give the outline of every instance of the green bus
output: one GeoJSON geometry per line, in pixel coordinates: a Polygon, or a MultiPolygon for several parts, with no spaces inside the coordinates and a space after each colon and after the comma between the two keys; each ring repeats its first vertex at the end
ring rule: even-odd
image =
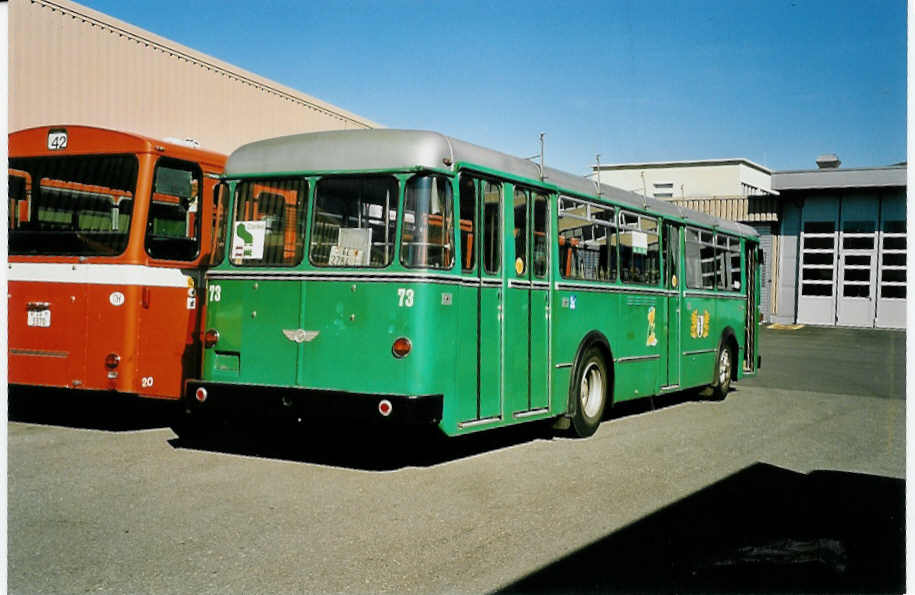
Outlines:
{"type": "Polygon", "coordinates": [[[242,146],[231,155],[215,198],[229,216],[218,243],[223,254],[208,272],[202,377],[186,384],[185,429],[212,411],[231,410],[326,423],[374,417],[384,423],[429,424],[452,436],[536,420],[553,419],[556,426],[583,437],[594,433],[607,407],[628,400],[708,385],[722,398],[733,383],[758,368],[759,241],[753,228],[627,192],[430,131],[377,129],[309,133],[264,140],[242,146]]]}

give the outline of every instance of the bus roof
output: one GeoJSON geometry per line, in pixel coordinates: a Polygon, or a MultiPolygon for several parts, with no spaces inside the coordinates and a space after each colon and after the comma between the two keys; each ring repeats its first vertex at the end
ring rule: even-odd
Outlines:
{"type": "Polygon", "coordinates": [[[83,125],[49,125],[15,131],[9,134],[9,158],[69,155],[87,155],[129,153],[152,153],[201,163],[215,170],[222,170],[226,156],[219,153],[155,139],[133,133],[83,125]],[[47,146],[50,131],[67,131],[67,143],[64,148],[53,150],[47,146]]]}
{"type": "MultiPolygon", "coordinates": [[[[459,166],[478,166],[535,181],[540,179],[539,167],[534,162],[446,136],[433,131],[386,129],[360,129],[306,133],[279,137],[248,143],[238,148],[229,156],[226,166],[226,176],[289,173],[303,171],[381,170],[420,167],[453,170],[459,166]]],[[[682,219],[702,225],[749,236],[758,236],[758,232],[749,226],[681,207],[673,203],[633,193],[601,183],[600,197],[614,202],[682,219]]],[[[544,184],[565,191],[592,197],[597,195],[597,185],[590,179],[547,167],[544,171],[544,184]]]]}

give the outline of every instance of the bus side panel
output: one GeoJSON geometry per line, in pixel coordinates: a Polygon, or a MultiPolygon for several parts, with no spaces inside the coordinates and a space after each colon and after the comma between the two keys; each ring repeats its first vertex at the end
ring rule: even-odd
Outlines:
{"type": "Polygon", "coordinates": [[[314,339],[304,343],[302,385],[306,387],[347,391],[358,393],[411,395],[444,394],[443,424],[457,425],[461,399],[472,399],[472,395],[456,395],[454,388],[454,362],[457,354],[466,351],[457,341],[457,306],[454,301],[458,285],[374,282],[315,282],[307,285],[305,301],[305,330],[318,332],[314,339]],[[395,357],[392,350],[394,341],[401,337],[407,337],[412,345],[411,353],[402,358],[395,357]]]}
{"type": "Polygon", "coordinates": [[[300,344],[286,335],[285,331],[291,333],[300,328],[301,309],[309,305],[302,302],[302,281],[282,281],[261,280],[244,282],[237,288],[241,293],[242,306],[238,323],[241,329],[241,372],[245,382],[289,386],[296,384],[300,344]]]}
{"type": "Polygon", "coordinates": [[[204,350],[203,355],[202,374],[203,378],[224,382],[240,382],[240,375],[242,336],[242,320],[243,300],[248,280],[208,280],[206,290],[206,321],[203,329],[216,329],[219,333],[219,340],[214,348],[204,350]]]}
{"type": "Polygon", "coordinates": [[[615,361],[613,365],[614,386],[613,401],[615,403],[651,395],[657,392],[661,370],[666,368],[666,347],[663,334],[659,332],[661,321],[666,320],[662,312],[666,309],[666,298],[662,295],[634,294],[611,294],[614,305],[614,323],[609,336],[615,361]]]}
{"type": "Polygon", "coordinates": [[[92,284],[87,286],[88,322],[84,340],[86,344],[86,388],[113,390],[129,393],[137,393],[139,388],[134,376],[137,353],[136,327],[141,308],[142,288],[136,285],[108,284],[92,284]],[[116,354],[120,361],[111,374],[117,377],[109,377],[109,370],[104,363],[108,354],[116,354]]]}
{"type": "Polygon", "coordinates": [[[178,398],[182,395],[184,377],[197,374],[198,347],[196,331],[197,327],[198,303],[193,288],[167,287],[139,288],[142,293],[137,336],[138,355],[135,364],[134,390],[140,395],[178,398]]]}
{"type": "Polygon", "coordinates": [[[658,325],[657,313],[663,302],[663,297],[657,296],[571,290],[559,290],[553,306],[553,337],[554,361],[560,366],[554,375],[553,387],[556,400],[563,404],[567,403],[570,378],[576,352],[584,337],[591,331],[599,331],[609,340],[613,358],[620,361],[607,363],[609,369],[613,369],[613,400],[617,402],[652,394],[657,387],[660,367],[666,362],[661,355],[663,341],[657,331],[658,325]],[[655,341],[650,340],[652,320],[650,314],[653,307],[654,313],[655,341]]]}
{"type": "MultiPolygon", "coordinates": [[[[85,370],[86,332],[87,318],[86,287],[85,283],[54,283],[35,281],[12,281],[8,282],[8,326],[9,384],[62,387],[79,386],[86,382],[85,370]],[[49,310],[49,326],[39,326],[29,325],[29,310],[49,310]]],[[[12,262],[10,266],[12,277],[20,265],[12,262]]]]}
{"type": "Polygon", "coordinates": [[[716,359],[722,331],[725,326],[718,312],[718,299],[708,296],[687,295],[684,299],[684,311],[681,320],[681,343],[683,355],[682,366],[682,388],[706,385],[712,381],[716,359]]]}
{"type": "Polygon", "coordinates": [[[455,370],[455,387],[454,398],[446,401],[445,406],[457,421],[462,421],[478,419],[479,415],[477,398],[478,390],[478,363],[479,351],[478,328],[478,296],[480,291],[478,287],[455,286],[455,305],[458,321],[456,325],[454,366],[455,370]]]}
{"type": "Polygon", "coordinates": [[[503,315],[506,341],[504,376],[504,392],[505,398],[504,415],[507,420],[511,420],[511,413],[528,411],[529,391],[528,358],[530,338],[528,331],[529,313],[529,289],[522,287],[509,287],[506,292],[506,296],[503,315]]]}

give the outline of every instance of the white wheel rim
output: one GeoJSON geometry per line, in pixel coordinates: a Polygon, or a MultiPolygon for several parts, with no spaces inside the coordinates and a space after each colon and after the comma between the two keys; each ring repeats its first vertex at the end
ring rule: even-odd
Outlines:
{"type": "Polygon", "coordinates": [[[580,391],[580,398],[582,409],[588,418],[592,418],[596,416],[600,408],[604,393],[604,384],[603,375],[599,366],[594,362],[590,362],[583,373],[581,378],[580,391]]]}
{"type": "Polygon", "coordinates": [[[724,349],[721,353],[719,359],[719,376],[718,380],[719,386],[725,386],[730,376],[730,359],[728,350],[724,349]]]}

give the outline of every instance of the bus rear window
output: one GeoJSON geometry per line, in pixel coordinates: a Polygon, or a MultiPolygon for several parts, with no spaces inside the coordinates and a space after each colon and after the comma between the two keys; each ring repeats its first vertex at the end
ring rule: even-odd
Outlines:
{"type": "Polygon", "coordinates": [[[395,178],[388,176],[364,176],[360,177],[326,177],[317,182],[315,193],[314,220],[311,232],[310,253],[310,263],[319,266],[362,267],[383,267],[389,265],[393,257],[397,215],[398,183],[395,178]]]}
{"type": "Polygon", "coordinates": [[[133,156],[111,156],[10,158],[11,179],[18,180],[10,186],[10,205],[15,207],[15,214],[9,217],[9,248],[11,254],[48,255],[115,256],[126,250],[129,234],[138,167],[138,160],[133,156]]]}
{"type": "Polygon", "coordinates": [[[252,180],[240,182],[236,188],[235,219],[233,224],[230,260],[235,266],[293,266],[301,262],[304,249],[304,235],[308,189],[306,179],[286,179],[252,180]]]}

